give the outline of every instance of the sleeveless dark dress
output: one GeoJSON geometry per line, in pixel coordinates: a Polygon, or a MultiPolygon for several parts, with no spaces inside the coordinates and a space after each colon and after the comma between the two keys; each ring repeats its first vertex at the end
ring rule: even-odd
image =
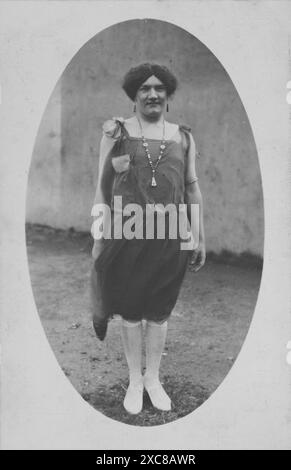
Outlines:
{"type": "MultiPolygon", "coordinates": [[[[166,225],[165,237],[161,239],[157,237],[156,222],[154,226],[154,236],[151,240],[144,238],[140,239],[134,238],[129,240],[125,238],[104,240],[103,250],[95,262],[95,268],[99,278],[103,307],[105,314],[109,318],[116,314],[129,321],[137,321],[143,319],[161,322],[168,318],[176,303],[188,262],[189,251],[181,250],[180,238],[172,239],[169,235],[169,217],[165,217],[166,225]]],[[[157,186],[151,187],[151,180],[152,174],[141,139],[129,136],[123,125],[120,139],[116,142],[105,163],[107,169],[102,183],[105,200],[111,204],[112,214],[111,221],[113,234],[114,226],[114,196],[122,196],[122,208],[131,203],[140,204],[144,215],[147,204],[161,203],[165,206],[170,203],[177,205],[184,203],[186,150],[185,145],[185,139],[188,129],[180,125],[181,142],[170,140],[166,141],[166,147],[155,174],[157,186]],[[118,166],[113,167],[114,157],[125,154],[130,154],[130,160],[118,166]]],[[[154,163],[158,157],[161,140],[147,139],[150,153],[154,163]]],[[[145,222],[142,234],[145,234],[145,222]]],[[[125,217],[123,222],[129,218],[125,217]]]]}

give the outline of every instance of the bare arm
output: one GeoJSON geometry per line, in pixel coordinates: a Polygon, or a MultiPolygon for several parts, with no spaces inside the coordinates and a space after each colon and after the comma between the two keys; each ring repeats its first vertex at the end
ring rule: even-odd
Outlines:
{"type": "MultiPolygon", "coordinates": [[[[100,145],[99,158],[98,177],[96,190],[94,200],[93,206],[105,204],[110,204],[111,188],[112,179],[113,173],[113,169],[110,161],[108,161],[107,157],[114,145],[115,141],[107,136],[103,135],[100,145]]],[[[102,247],[102,239],[94,239],[94,243],[92,251],[92,255],[95,260],[101,251],[102,247]]],[[[93,208],[92,210],[92,214],[94,218],[94,222],[98,217],[93,215],[93,208]]]]}
{"type": "Polygon", "coordinates": [[[187,211],[188,219],[191,220],[191,204],[199,204],[199,243],[197,248],[193,252],[191,256],[190,265],[195,272],[199,270],[204,265],[206,256],[204,223],[203,210],[203,201],[196,173],[195,163],[196,155],[196,148],[194,140],[191,134],[189,134],[190,140],[190,144],[187,157],[187,161],[185,179],[185,202],[187,205],[187,211]]]}
{"type": "Polygon", "coordinates": [[[115,143],[114,140],[103,135],[101,140],[99,152],[99,156],[98,177],[96,191],[94,200],[94,204],[103,203],[108,199],[108,194],[106,194],[106,182],[108,182],[111,175],[110,172],[112,173],[112,169],[107,160],[107,156],[112,149],[115,143]]]}
{"type": "Polygon", "coordinates": [[[190,204],[198,204],[199,206],[199,244],[204,243],[205,245],[204,219],[203,221],[203,201],[202,196],[198,182],[197,181],[187,185],[185,191],[185,202],[188,206],[187,208],[187,212],[189,220],[190,220],[190,204]]]}

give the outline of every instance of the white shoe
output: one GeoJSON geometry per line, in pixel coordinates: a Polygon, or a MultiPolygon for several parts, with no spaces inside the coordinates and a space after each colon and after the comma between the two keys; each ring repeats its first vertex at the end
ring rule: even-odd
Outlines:
{"type": "Polygon", "coordinates": [[[151,382],[151,383],[144,378],[144,386],[149,396],[154,407],[163,411],[170,411],[171,409],[171,400],[169,396],[167,394],[159,381],[151,382]]]}
{"type": "Polygon", "coordinates": [[[124,400],[123,404],[126,411],[132,414],[137,414],[141,412],[142,411],[143,403],[143,383],[139,383],[141,384],[132,385],[130,384],[127,390],[124,400]]]}

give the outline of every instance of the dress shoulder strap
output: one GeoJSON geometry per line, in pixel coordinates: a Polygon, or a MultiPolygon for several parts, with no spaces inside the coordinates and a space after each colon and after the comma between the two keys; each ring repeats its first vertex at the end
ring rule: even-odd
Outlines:
{"type": "Polygon", "coordinates": [[[118,118],[112,118],[115,119],[120,129],[120,138],[121,140],[125,140],[125,138],[129,137],[129,134],[125,126],[125,122],[124,118],[120,118],[122,117],[118,118]]]}
{"type": "Polygon", "coordinates": [[[184,124],[180,124],[179,127],[180,130],[186,134],[191,132],[191,127],[188,126],[184,124]]]}

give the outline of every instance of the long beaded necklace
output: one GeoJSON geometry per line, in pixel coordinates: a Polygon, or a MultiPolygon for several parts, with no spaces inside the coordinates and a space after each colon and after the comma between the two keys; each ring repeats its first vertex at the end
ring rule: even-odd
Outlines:
{"type": "Polygon", "coordinates": [[[166,147],[165,134],[165,122],[163,119],[163,133],[161,142],[160,147],[159,155],[154,165],[154,163],[153,163],[150,152],[149,153],[148,143],[146,139],[143,134],[142,126],[140,121],[138,117],[137,119],[140,127],[141,132],[142,144],[145,150],[148,161],[150,167],[152,172],[151,185],[152,187],[156,187],[157,183],[155,178],[155,174],[158,166],[163,155],[164,151],[166,147]]]}

